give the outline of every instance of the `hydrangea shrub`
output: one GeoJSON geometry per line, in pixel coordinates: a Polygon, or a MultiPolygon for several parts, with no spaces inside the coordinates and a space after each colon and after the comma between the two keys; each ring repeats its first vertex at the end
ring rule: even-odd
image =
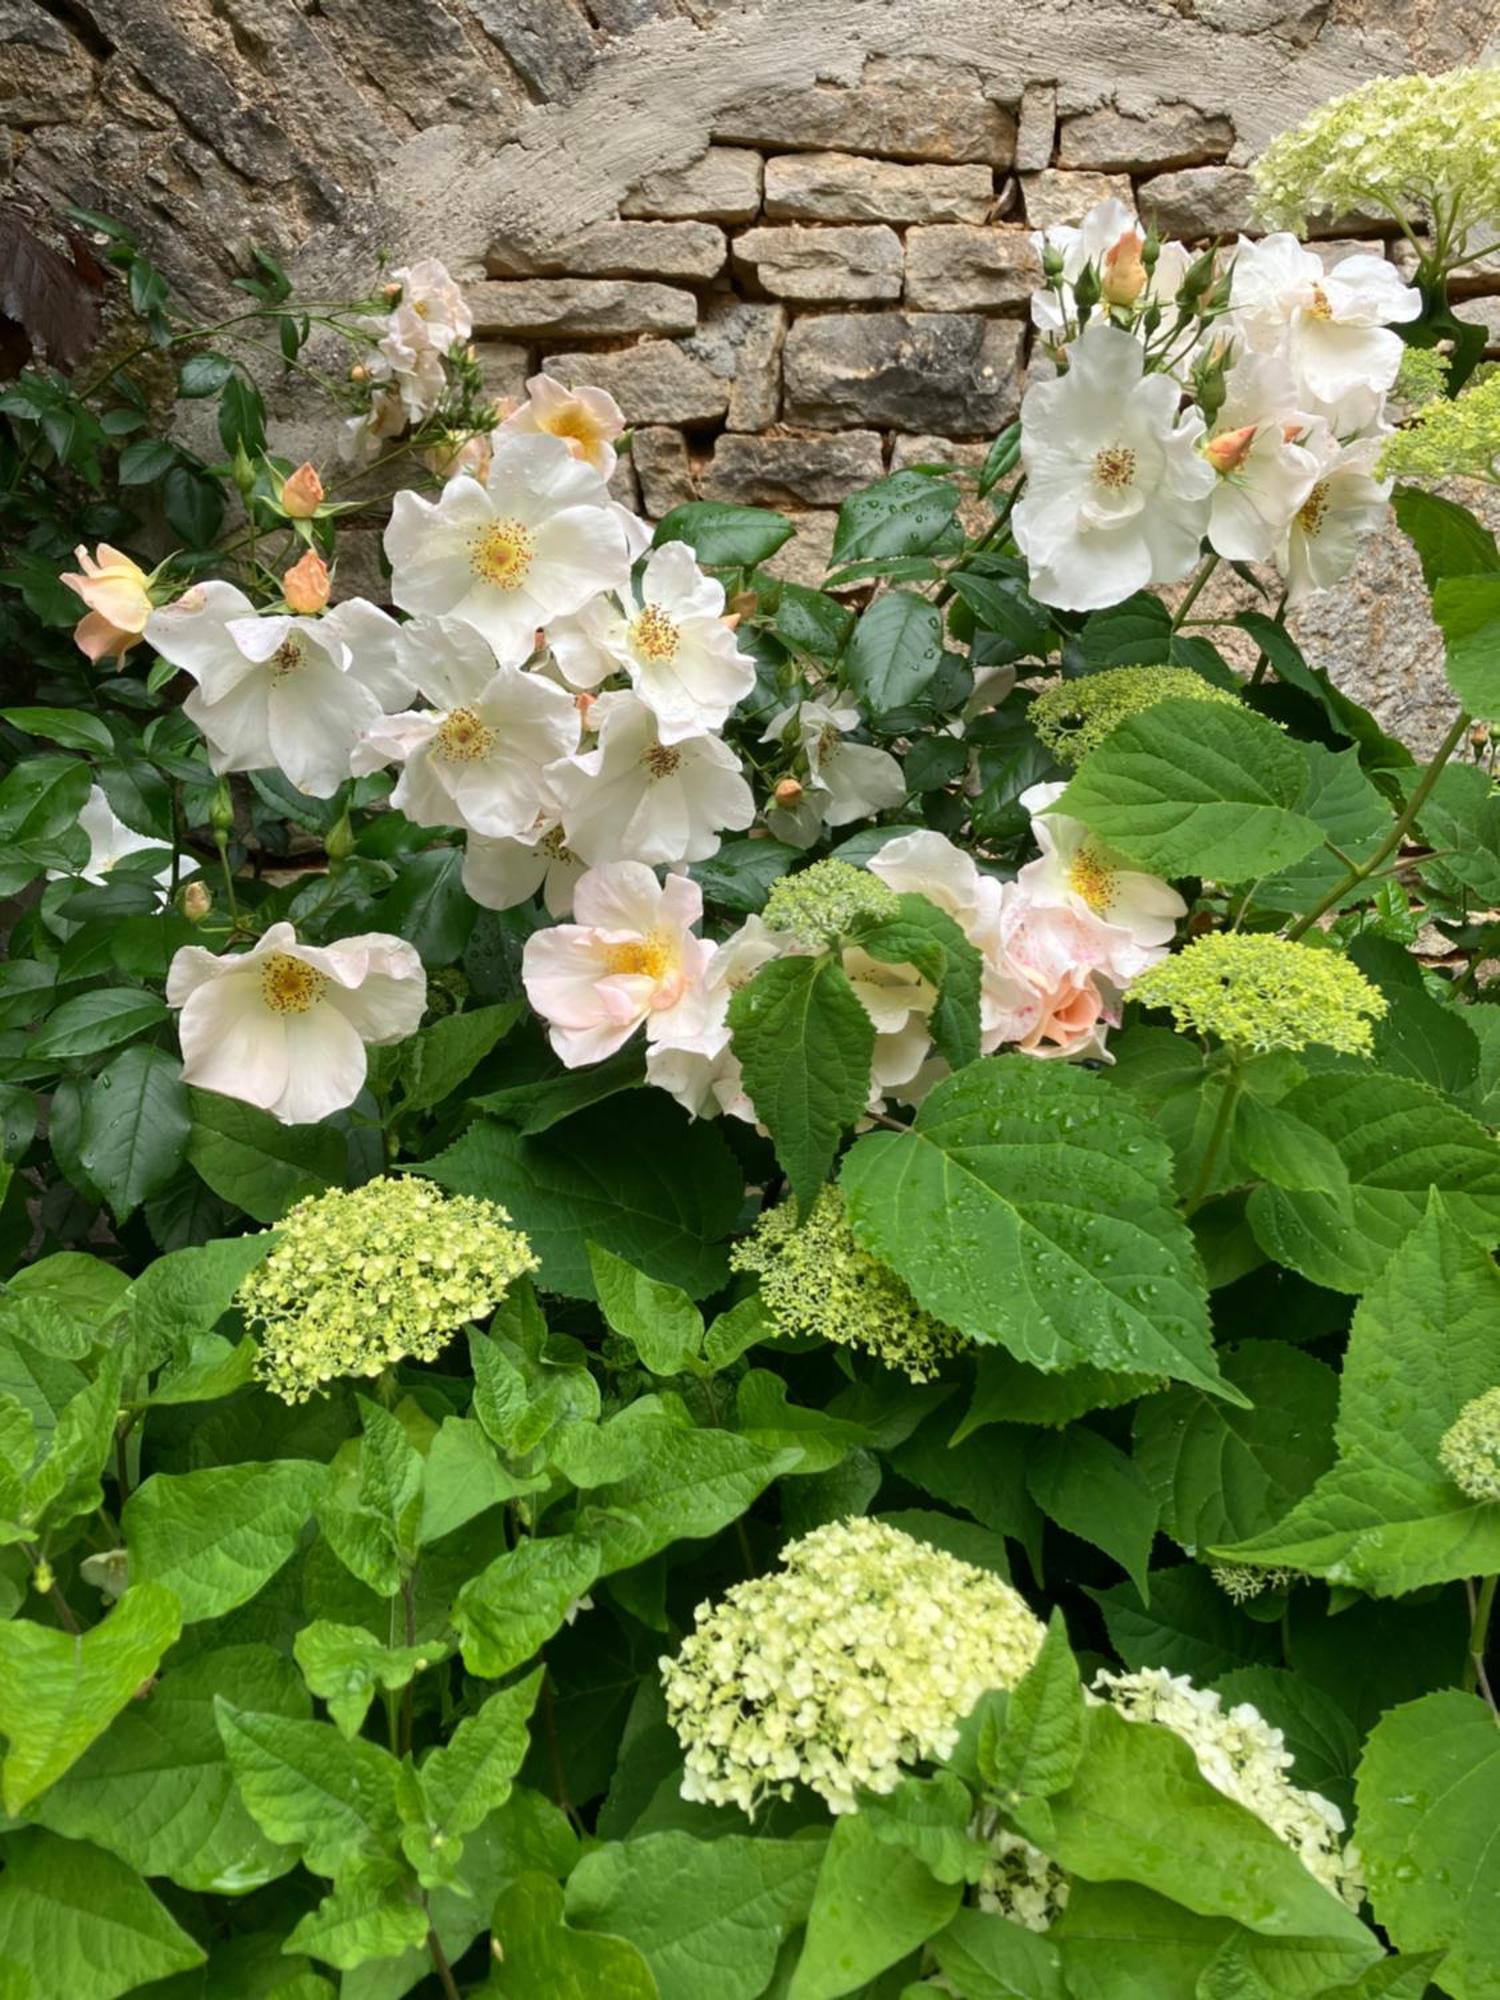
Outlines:
{"type": "Polygon", "coordinates": [[[348,304],[305,306],[261,255],[243,314],[204,330],[114,224],[80,215],[122,281],[104,349],[73,378],[39,363],[0,389],[0,636],[16,666],[0,716],[0,1015],[0,1995],[5,2000],[458,2000],[1500,2000],[1500,1726],[1490,1629],[1500,1557],[1500,826],[1489,729],[1500,714],[1500,553],[1483,521],[1433,481],[1496,478],[1496,387],[1448,290],[1500,231],[1500,82],[1487,70],[1369,84],[1274,142],[1256,169],[1269,235],[1190,251],[1112,201],[1040,239],[1034,383],[979,472],[913,467],[846,501],[823,589],[780,578],[785,516],[707,503],[642,522],[609,484],[630,437],[608,395],[536,377],[516,408],[485,400],[462,287],[429,259],[348,304]],[[1420,763],[1295,643],[1287,612],[1339,581],[1390,515],[1414,545],[1445,649],[1444,740],[1420,763]],[[282,458],[262,391],[268,346],[340,402],[338,465],[282,458]],[[1375,245],[1330,267],[1294,232],[1348,210],[1412,239],[1412,282],[1375,245]],[[346,589],[349,516],[383,530],[382,586],[346,589]],[[173,415],[170,398],[215,402],[218,449],[173,415]]]}

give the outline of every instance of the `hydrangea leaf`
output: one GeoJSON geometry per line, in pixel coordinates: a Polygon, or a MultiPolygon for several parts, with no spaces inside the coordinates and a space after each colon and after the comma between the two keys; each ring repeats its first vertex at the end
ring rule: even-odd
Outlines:
{"type": "Polygon", "coordinates": [[[66,1994],[69,2000],[113,2000],[153,1981],[166,1979],[202,1964],[206,1953],[180,1926],[131,1867],[101,1849],[32,1828],[7,1836],[5,1873],[0,1878],[0,1963],[13,1963],[31,1973],[35,1995],[66,1994]]]}
{"type": "Polygon", "coordinates": [[[17,1618],[0,1624],[0,1731],[9,1741],[0,1778],[0,1795],[7,1815],[17,1815],[66,1772],[104,1731],[152,1674],[181,1631],[181,1616],[171,1592],[154,1583],[139,1583],[126,1592],[106,1618],[88,1631],[71,1633],[17,1618]]]}
{"type": "Polygon", "coordinates": [[[1136,867],[1167,876],[1194,874],[1234,883],[1293,866],[1320,845],[1324,836],[1318,823],[1298,809],[1306,790],[1309,770],[1301,747],[1270,723],[1239,706],[1172,698],[1129,717],[1086,757],[1054,809],[1084,823],[1136,867]]]}
{"type": "Polygon", "coordinates": [[[1112,1645],[1132,1671],[1156,1666],[1206,1684],[1240,1666],[1268,1662],[1281,1657],[1280,1641],[1274,1629],[1254,1622],[1242,1615],[1204,1569],[1186,1564],[1152,1571],[1150,1605],[1144,1603],[1133,1582],[1088,1592],[1101,1609],[1112,1645]]]}
{"type": "Polygon", "coordinates": [[[204,1182],[220,1197],[264,1225],[274,1223],[297,1202],[343,1180],[347,1146],[339,1133],[324,1125],[286,1126],[253,1106],[205,1091],[191,1092],[192,1126],[187,1138],[187,1157],[204,1182]]]}
{"type": "MultiPolygon", "coordinates": [[[[1316,823],[1338,854],[1322,844],[1296,863],[1280,868],[1254,886],[1254,901],[1273,911],[1301,912],[1315,904],[1348,874],[1347,861],[1364,862],[1371,858],[1390,829],[1393,811],[1362,770],[1357,747],[1335,752],[1320,743],[1304,743],[1302,749],[1307,762],[1307,786],[1297,805],[1300,814],[1316,823]]],[[[1369,891],[1363,882],[1347,890],[1338,905],[1364,898],[1369,891]]]]}
{"type": "Polygon", "coordinates": [[[1265,1254],[1329,1289],[1359,1294],[1369,1286],[1422,1218],[1432,1188],[1441,1192],[1451,1225],[1486,1245],[1500,1237],[1500,1151],[1479,1122],[1418,1081],[1380,1073],[1343,1070],[1311,1076],[1282,1099],[1280,1107],[1334,1144],[1350,1177],[1347,1195],[1258,1187],[1250,1197],[1247,1216],[1265,1254]]]}
{"type": "Polygon", "coordinates": [[[1148,1562],[1158,1523],[1158,1501],[1134,1462],[1105,1438],[1083,1425],[1075,1424],[1058,1431],[1044,1431],[1030,1442],[1026,1460],[1028,1489],[1040,1508],[1063,1528],[1105,1551],[1124,1568],[1145,1599],[1149,1594],[1148,1562]]]}
{"type": "Polygon", "coordinates": [[[729,1013],[734,1052],[741,1063],[746,1091],[773,1140],[780,1161],[804,1212],[827,1177],[842,1133],[862,1114],[868,1097],[875,1030],[841,965],[831,957],[796,956],[767,962],[732,999],[729,1013]]]}
{"type": "Polygon", "coordinates": [[[1442,1950],[1441,1985],[1458,2000],[1495,2000],[1500,1993],[1500,1846],[1495,1837],[1495,1800],[1500,1787],[1500,1732],[1491,1709],[1475,1695],[1446,1690],[1389,1711],[1370,1734],[1357,1776],[1358,1827],[1375,1915],[1404,1951],[1442,1950]]]}
{"type": "Polygon", "coordinates": [[[739,1517],[773,1480],[801,1464],[802,1448],[769,1449],[726,1429],[691,1429],[664,1417],[643,1417],[634,1428],[650,1453],[634,1472],[589,1490],[589,1506],[580,1511],[577,1528],[599,1544],[601,1574],[635,1566],[674,1542],[710,1537],[739,1517]]]}
{"type": "Polygon", "coordinates": [[[588,1250],[595,1288],[602,1311],[612,1330],[634,1346],[646,1368],[656,1375],[674,1376],[691,1367],[701,1353],[704,1329],[702,1315],[681,1288],[653,1279],[610,1251],[590,1243],[588,1250]]]}
{"type": "Polygon", "coordinates": [[[788,1991],[788,2000],[834,2000],[857,1991],[951,1921],[962,1897],[962,1884],[940,1882],[908,1847],[891,1845],[857,1814],[839,1819],[823,1856],[807,1924],[806,1940],[788,1991]]]}
{"type": "Polygon", "coordinates": [[[1072,1783],[1084,1747],[1084,1705],[1078,1667],[1070,1647],[1061,1613],[1055,1610],[1036,1661],[1006,1700],[1002,1717],[979,1737],[979,1766],[986,1785],[1005,1803],[1023,1797],[1049,1797],[1072,1783]]]}
{"type": "Polygon", "coordinates": [[[1483,718],[1500,712],[1500,575],[1489,573],[1446,577],[1438,581],[1432,593],[1433,616],[1444,635],[1446,676],[1464,709],[1483,718]]]}
{"type": "Polygon", "coordinates": [[[214,1696],[231,1695],[263,1712],[307,1720],[311,1705],[294,1667],[267,1645],[224,1646],[168,1668],[144,1702],[129,1705],[105,1734],[37,1804],[34,1815],[55,1832],[107,1848],[145,1876],[164,1876],[186,1889],[223,1895],[241,1895],[286,1873],[295,1864],[295,1851],[266,1838],[240,1801],[215,1720],[214,1696]]]}
{"type": "Polygon", "coordinates": [[[659,1988],[648,1964],[636,1946],[625,1938],[571,1928],[563,1919],[563,1890],[550,1878],[527,1871],[509,1884],[501,1894],[493,1912],[493,1931],[504,1952],[494,1965],[486,1991],[496,2000],[602,2000],[660,2000],[659,1988]]]}
{"type": "Polygon", "coordinates": [[[840,1176],[851,1222],[859,1241],[899,1273],[924,1309],[978,1341],[999,1343],[1033,1366],[1057,1372],[1087,1363],[1106,1369],[1160,1373],[1241,1400],[1219,1373],[1209,1331],[1204,1277],[1189,1232],[1172,1204],[1170,1152],[1148,1122],[1097,1075],[1020,1056],[999,1056],[971,1066],[938,1086],[925,1100],[910,1132],[868,1134],[851,1149],[840,1176]]]}
{"type": "Polygon", "coordinates": [[[310,1871],[327,1876],[394,1852],[398,1828],[397,1788],[401,1767],[390,1754],[362,1737],[348,1742],[331,1724],[241,1709],[221,1696],[215,1705],[218,1727],[242,1801],[264,1834],[275,1843],[297,1848],[310,1871]]]}
{"type": "Polygon", "coordinates": [[[824,1848],[822,1841],[765,1839],[733,1832],[709,1841],[673,1830],[598,1847],[583,1858],[567,1882],[567,1921],[583,1930],[610,1933],[629,1939],[649,1962],[662,2000],[756,2000],[767,1989],[783,1939],[807,1917],[824,1848]]]}
{"type": "Polygon", "coordinates": [[[345,1972],[371,1961],[387,1959],[425,1942],[429,1926],[427,1913],[397,1871],[364,1872],[335,1887],[316,1908],[297,1922],[285,1941],[288,1952],[304,1952],[345,1972]]]}
{"type": "Polygon", "coordinates": [[[394,1690],[406,1686],[418,1671],[444,1657],[451,1647],[438,1642],[400,1647],[386,1646],[367,1627],[346,1625],[318,1618],[305,1626],[296,1635],[292,1651],[309,1691],[326,1702],[332,1720],[346,1738],[356,1736],[378,1689],[394,1690]]]}
{"type": "Polygon", "coordinates": [[[122,1517],[133,1579],[161,1583],[177,1595],[185,1624],[221,1616],[251,1598],[292,1555],[327,1483],[329,1468],[311,1459],[213,1466],[185,1474],[154,1473],[131,1495],[122,1517]]]}
{"type": "Polygon", "coordinates": [[[528,1539],[500,1556],[463,1585],[453,1611],[453,1623],[459,1634],[463,1660],[470,1673],[496,1680],[530,1657],[562,1624],[573,1604],[588,1591],[600,1572],[600,1550],[596,1542],[574,1535],[528,1539]]]}
{"type": "Polygon", "coordinates": [[[460,1837],[471,1832],[507,1800],[529,1744],[528,1723],[542,1686],[542,1669],[537,1669],[525,1680],[491,1695],[474,1714],[461,1720],[448,1741],[429,1754],[420,1768],[421,1788],[434,1829],[444,1837],[460,1837]]]}
{"type": "Polygon", "coordinates": [[[889,964],[912,964],[938,988],[938,999],[930,1018],[931,1033],[937,1050],[955,1071],[978,1059],[980,1052],[980,995],[982,964],[979,952],[948,913],[920,894],[902,894],[899,916],[857,926],[853,938],[868,954],[889,964]]]}
{"type": "Polygon", "coordinates": [[[1256,1535],[1216,1550],[1227,1560],[1295,1568],[1383,1596],[1403,1595],[1428,1585],[1500,1570],[1500,1503],[1471,1500],[1442,1472],[1438,1445],[1464,1405],[1493,1384],[1500,1367],[1500,1273],[1488,1252],[1452,1224],[1446,1203],[1434,1196],[1423,1220],[1389,1262],[1355,1313],[1342,1379],[1336,1435],[1338,1461],[1284,1518],[1256,1535]]]}
{"type": "Polygon", "coordinates": [[[1070,1990],[1064,1980],[1060,1951],[1055,1943],[997,1914],[964,1907],[930,1943],[941,1973],[971,2000],[1067,2000],[1070,1990]]]}

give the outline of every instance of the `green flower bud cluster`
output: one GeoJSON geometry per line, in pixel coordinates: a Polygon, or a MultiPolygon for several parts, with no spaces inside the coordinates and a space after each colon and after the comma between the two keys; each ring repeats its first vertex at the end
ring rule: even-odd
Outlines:
{"type": "Polygon", "coordinates": [[[1500,1501],[1500,1383],[1466,1403],[1439,1443],[1438,1458],[1442,1470],[1468,1498],[1485,1502],[1500,1501]]]}
{"type": "Polygon", "coordinates": [[[771,890],[763,912],[764,923],[772,930],[792,933],[804,946],[818,950],[833,945],[860,917],[891,918],[899,912],[899,895],[867,870],[836,859],[827,859],[778,879],[771,890]]]}
{"type": "Polygon", "coordinates": [[[1495,372],[1453,400],[1440,396],[1425,404],[1408,424],[1393,433],[1383,446],[1378,467],[1379,476],[1436,480],[1452,476],[1473,476],[1494,481],[1500,478],[1500,372],[1495,372]]]}
{"type": "Polygon", "coordinates": [[[1234,705],[1238,698],[1232,691],[1217,687],[1192,670],[1165,665],[1125,666],[1058,682],[1042,692],[1030,706],[1029,719],[1039,738],[1064,764],[1077,764],[1130,716],[1172,698],[1234,705]]]}
{"type": "Polygon", "coordinates": [[[432,1361],[460,1326],[493,1310],[514,1280],[538,1266],[526,1237],[510,1227],[506,1210],[480,1198],[446,1194],[424,1179],[380,1177],[353,1191],[333,1190],[297,1203],[276,1228],[269,1256],[241,1282],[236,1299],[261,1341],[259,1376],[283,1401],[298,1403],[337,1377],[375,1377],[404,1357],[432,1361]]]}
{"type": "Polygon", "coordinates": [[[1266,1592],[1285,1589],[1297,1580],[1298,1572],[1284,1568],[1259,1569],[1249,1565],[1230,1563],[1217,1563],[1210,1566],[1210,1574],[1215,1584],[1237,1605],[1254,1600],[1266,1592]]]}
{"type": "Polygon", "coordinates": [[[765,1795],[791,1798],[796,1781],[818,1793],[836,1814],[855,1811],[859,1790],[889,1793],[918,1761],[951,1753],[961,1722],[986,1690],[1014,1687],[1035,1660],[1045,1631],[1018,1593],[999,1577],[881,1522],[853,1518],[824,1524],[782,1550],[783,1569],[732,1587],[717,1605],[704,1603],[678,1655],[661,1660],[669,1719],[686,1752],[682,1797],[695,1802],[737,1805],[749,1815],[765,1795]]]}
{"type": "Polygon", "coordinates": [[[961,1334],[923,1312],[900,1277],[858,1245],[848,1224],[841,1190],[829,1185],[820,1192],[805,1220],[800,1223],[793,1201],[763,1212],[750,1235],[731,1249],[731,1268],[759,1276],[762,1302],[780,1332],[792,1338],[812,1338],[860,1349],[919,1383],[931,1379],[943,1360],[969,1345],[961,1334]]]}
{"type": "Polygon", "coordinates": [[[1147,969],[1132,985],[1131,998],[1143,1006],[1169,1008],[1179,1030],[1207,1035],[1241,1051],[1296,1050],[1315,1043],[1352,1055],[1370,1055],[1373,1045],[1372,1022],[1387,1013],[1387,1000],[1351,962],[1339,953],[1266,934],[1215,932],[1196,938],[1183,951],[1147,969]]]}
{"type": "Polygon", "coordinates": [[[1352,210],[1384,212],[1417,231],[1435,214],[1451,247],[1450,263],[1460,256],[1470,233],[1500,213],[1500,69],[1472,68],[1377,79],[1320,107],[1295,129],[1276,138],[1254,166],[1261,218],[1272,226],[1302,229],[1313,216],[1337,216],[1352,210]]]}

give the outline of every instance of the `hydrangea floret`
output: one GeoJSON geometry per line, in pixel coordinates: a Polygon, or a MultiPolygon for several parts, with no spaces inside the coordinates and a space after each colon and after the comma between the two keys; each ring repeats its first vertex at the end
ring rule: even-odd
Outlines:
{"type": "Polygon", "coordinates": [[[1473,236],[1500,211],[1500,153],[1491,141],[1500,117],[1500,69],[1467,67],[1438,74],[1379,78],[1331,101],[1270,144],[1253,169],[1261,217],[1274,226],[1303,230],[1310,217],[1379,212],[1393,217],[1410,237],[1431,232],[1433,267],[1450,270],[1484,247],[1473,236]]]}
{"type": "Polygon", "coordinates": [[[1252,1601],[1268,1592],[1286,1589],[1297,1580],[1298,1572],[1284,1567],[1261,1569],[1245,1564],[1218,1563],[1210,1565],[1210,1575],[1215,1584],[1237,1605],[1252,1601]]]}
{"type": "Polygon", "coordinates": [[[1029,709],[1029,720],[1043,743],[1065,764],[1076,765],[1128,717],[1170,699],[1188,699],[1235,706],[1239,697],[1229,690],[1215,686],[1190,669],[1163,665],[1117,667],[1079,678],[1061,681],[1040,693],[1029,709]]]}
{"type": "Polygon", "coordinates": [[[793,933],[801,943],[812,949],[831,947],[860,917],[893,918],[899,911],[899,895],[867,870],[841,860],[827,859],[778,879],[772,887],[763,914],[768,929],[793,933]]]}
{"type": "Polygon", "coordinates": [[[1495,371],[1454,399],[1438,396],[1420,408],[1410,422],[1387,439],[1383,447],[1378,470],[1381,476],[1433,481],[1454,476],[1478,477],[1493,482],[1500,480],[1500,371],[1495,371]]]}
{"type": "Polygon", "coordinates": [[[805,1219],[799,1221],[794,1201],[763,1211],[752,1232],[730,1250],[731,1268],[759,1276],[761,1300],[780,1333],[792,1338],[812,1338],[860,1349],[919,1384],[933,1378],[943,1360],[968,1346],[964,1336],[922,1311],[902,1279],[858,1244],[848,1223],[842,1192],[831,1184],[820,1192],[805,1219]]]}
{"type": "Polygon", "coordinates": [[[1169,1008],[1179,1030],[1210,1036],[1240,1051],[1298,1050],[1315,1043],[1352,1055],[1370,1055],[1373,1044],[1372,1023],[1386,1014],[1387,1001],[1354,964],[1339,953],[1266,934],[1215,932],[1196,938],[1183,951],[1149,968],[1133,984],[1131,997],[1143,1006],[1169,1008]]]}
{"type": "Polygon", "coordinates": [[[516,1279],[537,1268],[538,1260],[503,1208],[481,1198],[448,1194],[418,1178],[379,1177],[352,1191],[332,1190],[296,1204],[277,1226],[270,1254],[241,1283],[236,1299],[260,1340],[259,1376],[288,1403],[302,1402],[337,1377],[375,1377],[403,1358],[432,1361],[460,1326],[493,1310],[516,1279]]]}
{"type": "Polygon", "coordinates": [[[1443,1471],[1466,1497],[1482,1502],[1500,1502],[1500,1383],[1467,1402],[1438,1445],[1438,1460],[1443,1471]]]}
{"type": "Polygon", "coordinates": [[[767,1795],[790,1799],[797,1781],[819,1794],[836,1815],[856,1810],[859,1790],[888,1794],[917,1762],[950,1754],[958,1738],[959,1725],[985,1690],[1014,1687],[1037,1657],[1044,1630],[1017,1592],[999,1577],[881,1522],[853,1517],[819,1527],[782,1550],[783,1569],[732,1587],[718,1604],[703,1603],[678,1655],[661,1660],[669,1719],[686,1751],[682,1796],[690,1801],[736,1805],[749,1815],[767,1795]]]}
{"type": "Polygon", "coordinates": [[[980,1838],[989,1840],[990,1854],[977,1879],[975,1898],[980,1909],[995,1914],[1038,1934],[1049,1930],[1067,1906],[1071,1887],[1070,1876],[1039,1848],[1019,1834],[998,1824],[998,1817],[992,1810],[983,1812],[970,1831],[980,1838]]]}
{"type": "Polygon", "coordinates": [[[1314,1878],[1354,1909],[1364,1895],[1358,1850],[1344,1841],[1345,1821],[1338,1807],[1318,1793],[1295,1786],[1286,1775],[1294,1763],[1281,1730],[1269,1724],[1254,1706],[1243,1702],[1226,1709],[1218,1692],[1197,1686],[1191,1679],[1158,1668],[1120,1674],[1102,1671],[1092,1686],[1129,1721],[1163,1724],[1187,1744],[1207,1782],[1255,1815],[1293,1850],[1314,1878]]]}

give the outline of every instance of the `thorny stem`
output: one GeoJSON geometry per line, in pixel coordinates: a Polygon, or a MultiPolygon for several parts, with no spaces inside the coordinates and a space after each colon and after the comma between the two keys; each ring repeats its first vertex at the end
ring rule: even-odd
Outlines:
{"type": "Polygon", "coordinates": [[[1476,1589],[1472,1582],[1466,1583],[1472,1619],[1462,1683],[1465,1691],[1477,1691],[1500,1718],[1500,1705],[1488,1677],[1485,1655],[1499,1577],[1492,1575],[1483,1580],[1476,1589]]]}
{"type": "Polygon", "coordinates": [[[1367,861],[1352,866],[1312,909],[1290,926],[1285,935],[1291,940],[1299,939],[1328,911],[1336,907],[1347,894],[1374,875],[1398,849],[1434,787],[1443,769],[1466,735],[1472,720],[1468,714],[1460,712],[1382,844],[1367,861]]]}

